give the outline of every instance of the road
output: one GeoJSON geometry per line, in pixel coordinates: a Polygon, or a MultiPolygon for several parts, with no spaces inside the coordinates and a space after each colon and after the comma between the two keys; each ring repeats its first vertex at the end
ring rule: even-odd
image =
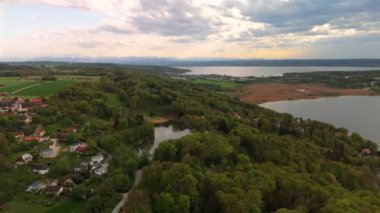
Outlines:
{"type": "Polygon", "coordinates": [[[128,198],[128,195],[130,191],[140,183],[142,175],[142,170],[139,170],[135,172],[135,181],[133,187],[130,189],[131,190],[123,194],[122,195],[123,198],[122,199],[113,210],[112,213],[119,213],[121,209],[125,204],[128,198]]]}

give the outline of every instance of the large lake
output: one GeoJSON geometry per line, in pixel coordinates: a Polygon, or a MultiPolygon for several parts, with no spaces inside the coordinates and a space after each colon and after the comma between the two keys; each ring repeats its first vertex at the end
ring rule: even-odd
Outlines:
{"type": "Polygon", "coordinates": [[[337,127],[343,127],[348,129],[349,131],[361,134],[364,138],[372,140],[380,145],[380,96],[346,96],[344,97],[337,97],[306,100],[285,101],[271,102],[263,104],[261,106],[280,112],[287,112],[297,117],[308,118],[333,124],[337,127]]]}
{"type": "Polygon", "coordinates": [[[255,76],[257,77],[266,76],[264,77],[271,76],[280,76],[285,73],[294,72],[302,72],[325,71],[359,71],[376,70],[380,70],[380,67],[308,67],[298,66],[294,67],[280,66],[271,67],[267,66],[250,66],[244,67],[222,66],[202,66],[198,67],[177,67],[190,70],[192,71],[184,74],[186,75],[207,75],[212,74],[225,75],[239,77],[255,76]]]}

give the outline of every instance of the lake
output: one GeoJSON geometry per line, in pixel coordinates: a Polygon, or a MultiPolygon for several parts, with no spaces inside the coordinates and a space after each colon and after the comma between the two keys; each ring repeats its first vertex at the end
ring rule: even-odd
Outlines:
{"type": "Polygon", "coordinates": [[[307,100],[281,101],[261,104],[262,107],[268,108],[276,111],[289,113],[297,117],[307,118],[333,124],[337,127],[343,127],[347,129],[351,132],[357,132],[365,138],[373,141],[380,145],[380,96],[346,96],[344,97],[336,97],[307,100]]]}
{"type": "Polygon", "coordinates": [[[171,125],[164,125],[155,127],[154,130],[155,137],[154,138],[154,143],[149,150],[149,154],[152,156],[155,150],[159,145],[162,142],[167,140],[176,139],[180,138],[187,135],[191,133],[192,132],[188,129],[183,129],[179,128],[173,124],[169,124],[171,125]]]}
{"type": "Polygon", "coordinates": [[[191,70],[191,72],[183,73],[186,75],[208,75],[212,74],[225,75],[237,77],[241,77],[254,76],[258,77],[265,76],[263,77],[272,76],[280,76],[285,73],[296,72],[302,72],[325,71],[361,71],[376,70],[380,70],[380,67],[314,67],[294,66],[296,67],[278,66],[273,67],[265,66],[252,66],[244,67],[222,66],[200,66],[198,67],[178,67],[178,68],[191,70]]]}

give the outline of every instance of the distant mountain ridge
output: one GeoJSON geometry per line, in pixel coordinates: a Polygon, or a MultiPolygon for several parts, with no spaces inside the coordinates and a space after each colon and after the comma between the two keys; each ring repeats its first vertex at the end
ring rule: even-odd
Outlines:
{"type": "Polygon", "coordinates": [[[380,59],[288,59],[290,60],[282,59],[273,60],[265,59],[239,59],[217,58],[187,58],[183,59],[173,58],[145,57],[39,57],[41,58],[36,58],[26,61],[35,63],[42,62],[58,62],[81,63],[109,63],[118,64],[141,65],[171,66],[333,66],[338,67],[342,66],[355,67],[380,67],[380,59]]]}

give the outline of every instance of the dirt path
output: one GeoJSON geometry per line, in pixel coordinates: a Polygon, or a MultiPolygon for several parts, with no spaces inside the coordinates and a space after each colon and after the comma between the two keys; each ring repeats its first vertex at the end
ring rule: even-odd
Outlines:
{"type": "Polygon", "coordinates": [[[22,88],[18,90],[11,92],[12,95],[27,89],[42,85],[42,83],[38,83],[40,84],[36,84],[22,88]]]}
{"type": "Polygon", "coordinates": [[[340,96],[349,96],[370,95],[374,95],[370,89],[344,89],[334,88],[321,84],[294,84],[272,83],[261,83],[259,84],[254,84],[248,85],[242,88],[242,92],[239,97],[241,101],[254,104],[259,104],[267,102],[286,100],[309,99],[314,99],[323,97],[340,96]]]}
{"type": "Polygon", "coordinates": [[[122,194],[122,199],[113,210],[112,213],[119,213],[121,209],[125,204],[128,198],[128,195],[130,191],[140,183],[142,175],[142,170],[138,170],[137,172],[136,170],[135,177],[135,181],[133,187],[126,193],[122,194]]]}

